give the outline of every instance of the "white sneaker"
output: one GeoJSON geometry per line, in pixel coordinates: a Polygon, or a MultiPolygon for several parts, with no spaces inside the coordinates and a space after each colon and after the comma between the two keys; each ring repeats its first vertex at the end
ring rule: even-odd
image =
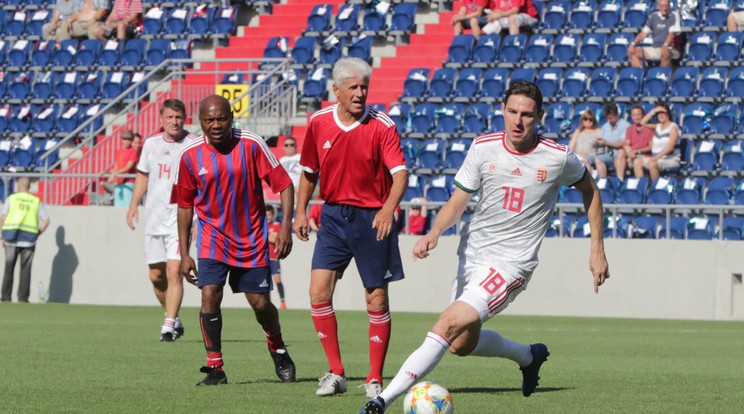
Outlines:
{"type": "Polygon", "coordinates": [[[332,372],[329,372],[319,379],[318,388],[316,391],[316,396],[330,396],[338,394],[345,393],[347,389],[346,377],[337,375],[332,372]]]}
{"type": "Polygon", "coordinates": [[[360,386],[360,387],[364,387],[365,393],[367,398],[374,398],[378,396],[382,392],[383,388],[377,380],[373,379],[373,380],[360,386]]]}

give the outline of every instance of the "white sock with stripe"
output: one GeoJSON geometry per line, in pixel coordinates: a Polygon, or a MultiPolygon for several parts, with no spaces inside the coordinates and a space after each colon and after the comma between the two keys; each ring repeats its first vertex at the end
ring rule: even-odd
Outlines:
{"type": "Polygon", "coordinates": [[[419,380],[431,371],[439,363],[451,344],[446,339],[431,331],[429,331],[425,340],[421,346],[409,356],[393,379],[380,395],[385,401],[387,408],[399,396],[407,391],[413,385],[415,381],[419,380]]]}
{"type": "Polygon", "coordinates": [[[164,322],[161,328],[161,333],[166,333],[168,332],[173,333],[174,331],[175,319],[167,318],[165,318],[164,322]]]}
{"type": "Polygon", "coordinates": [[[506,358],[516,362],[523,367],[529,365],[532,361],[531,346],[514,342],[501,336],[497,331],[481,330],[479,340],[474,350],[468,355],[472,356],[497,357],[506,358]]]}

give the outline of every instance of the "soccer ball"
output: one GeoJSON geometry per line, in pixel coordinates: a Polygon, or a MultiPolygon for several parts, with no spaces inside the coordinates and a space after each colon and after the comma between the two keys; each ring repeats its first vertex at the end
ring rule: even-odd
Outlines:
{"type": "Polygon", "coordinates": [[[403,414],[452,414],[454,409],[451,396],[448,390],[438,383],[429,381],[425,381],[416,384],[410,389],[405,398],[403,404],[403,414]]]}

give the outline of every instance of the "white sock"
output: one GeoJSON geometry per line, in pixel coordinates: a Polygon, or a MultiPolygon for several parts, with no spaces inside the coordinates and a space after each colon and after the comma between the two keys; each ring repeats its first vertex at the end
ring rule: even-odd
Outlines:
{"type": "Polygon", "coordinates": [[[161,333],[174,332],[174,330],[175,320],[170,318],[165,318],[164,322],[161,329],[161,333]]]}
{"type": "Polygon", "coordinates": [[[479,340],[474,350],[469,355],[473,356],[494,357],[500,357],[509,359],[516,362],[522,367],[529,365],[532,361],[532,355],[530,346],[517,343],[503,337],[497,331],[481,330],[479,340]]]}
{"type": "Polygon", "coordinates": [[[451,344],[444,338],[433,332],[429,331],[425,340],[421,346],[409,356],[393,379],[380,395],[384,400],[387,407],[399,396],[407,391],[413,385],[415,381],[419,380],[427,374],[437,365],[444,355],[451,344]]]}

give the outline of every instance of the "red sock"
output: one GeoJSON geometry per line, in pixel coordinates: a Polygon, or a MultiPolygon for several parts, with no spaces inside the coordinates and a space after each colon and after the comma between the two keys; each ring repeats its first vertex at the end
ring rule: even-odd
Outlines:
{"type": "Polygon", "coordinates": [[[222,357],[222,353],[220,352],[208,352],[207,355],[207,366],[210,367],[221,369],[224,363],[222,357]]]}
{"type": "Polygon", "coordinates": [[[276,352],[276,351],[285,347],[282,336],[281,329],[275,333],[271,333],[267,331],[264,331],[267,338],[268,347],[271,352],[276,352]]]}
{"type": "Polygon", "coordinates": [[[337,375],[344,375],[344,369],[341,361],[341,357],[338,340],[337,326],[337,322],[332,303],[328,302],[319,304],[311,304],[311,314],[316,332],[329,362],[330,371],[337,375]]]}
{"type": "Polygon", "coordinates": [[[391,318],[388,307],[378,311],[368,311],[369,317],[369,345],[370,373],[366,380],[367,383],[374,379],[382,385],[382,373],[390,339],[391,327],[391,318]]]}

